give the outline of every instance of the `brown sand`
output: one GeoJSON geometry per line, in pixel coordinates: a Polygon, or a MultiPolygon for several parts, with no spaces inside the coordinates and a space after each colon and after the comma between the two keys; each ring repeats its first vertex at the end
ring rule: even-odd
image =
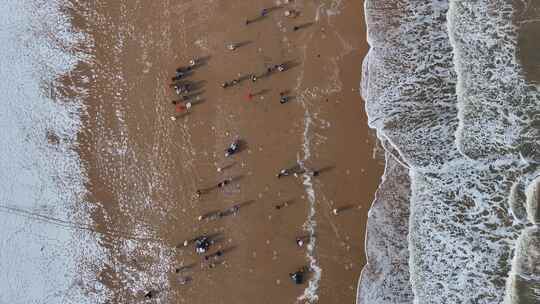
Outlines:
{"type": "MultiPolygon", "coordinates": [[[[89,196],[97,231],[119,230],[160,241],[127,241],[124,237],[98,236],[107,259],[105,265],[88,265],[83,260],[80,266],[107,289],[110,303],[130,303],[142,298],[145,291],[152,290],[167,303],[293,303],[306,286],[294,286],[287,274],[307,264],[306,249],[296,247],[295,238],[306,233],[302,228],[310,207],[301,178],[290,177],[276,180],[278,170],[304,158],[303,146],[306,114],[314,119],[307,132],[312,153],[306,164],[313,168],[329,168],[314,180],[316,199],[316,257],[323,271],[318,292],[320,303],[354,303],[356,282],[364,262],[364,230],[367,213],[382,170],[381,161],[374,159],[374,139],[368,128],[358,91],[362,59],[367,50],[361,1],[294,1],[293,7],[302,13],[296,20],[284,17],[285,8],[274,9],[267,18],[246,26],[243,20],[258,16],[261,8],[275,6],[274,1],[159,1],[97,0],[76,9],[75,23],[95,40],[94,61],[73,74],[74,81],[88,75],[90,81],[83,85],[90,93],[83,130],[80,135],[81,151],[88,177],[89,196]],[[176,67],[186,64],[193,57],[208,57],[189,79],[200,84],[202,101],[194,105],[190,114],[172,122],[174,92],[166,87],[176,67]],[[212,269],[201,269],[201,259],[190,250],[176,249],[176,244],[203,233],[221,232],[222,240],[217,246],[226,249],[225,264],[212,269]],[[265,71],[265,65],[293,61],[291,69],[254,82],[248,81],[224,91],[219,85],[242,74],[265,71]],[[254,201],[240,209],[239,214],[208,223],[196,221],[197,216],[213,210],[222,210],[236,203],[254,201]],[[193,195],[196,189],[211,186],[227,177],[237,178],[232,184],[197,199],[193,195]],[[236,135],[246,141],[247,147],[240,153],[226,160],[224,150],[236,135]],[[180,285],[173,268],[183,264],[195,265],[187,274],[194,279],[187,285],[180,285]],[[278,92],[289,89],[295,98],[287,104],[280,104],[278,92]],[[248,42],[233,52],[226,49],[228,42],[248,42]],[[293,204],[280,210],[273,206],[285,200],[293,200],[293,204]],[[246,98],[247,93],[262,92],[250,102],[246,98]],[[292,30],[293,25],[312,23],[297,31],[292,30]],[[338,216],[332,215],[332,208],[345,208],[338,216]],[[219,174],[215,168],[235,164],[219,174]]],[[[95,282],[87,279],[84,283],[90,294],[94,292],[95,282]]]]}

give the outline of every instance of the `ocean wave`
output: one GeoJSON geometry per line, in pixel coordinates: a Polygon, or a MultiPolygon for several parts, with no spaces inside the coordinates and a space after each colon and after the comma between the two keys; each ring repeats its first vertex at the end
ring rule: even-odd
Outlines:
{"type": "MultiPolygon", "coordinates": [[[[366,1],[366,18],[368,25],[368,40],[372,48],[364,63],[362,90],[370,126],[376,129],[381,142],[388,141],[387,148],[398,150],[399,157],[410,170],[411,184],[410,212],[408,236],[410,279],[415,303],[502,303],[516,292],[506,288],[510,272],[523,258],[515,254],[517,245],[530,250],[521,250],[526,257],[537,248],[532,237],[519,237],[530,223],[530,210],[535,210],[535,203],[525,199],[527,186],[539,175],[538,160],[540,92],[529,76],[523,60],[518,61],[515,55],[520,47],[519,43],[521,20],[539,12],[530,8],[535,4],[503,1],[366,1]]],[[[378,297],[365,303],[399,303],[394,300],[378,297]]],[[[383,263],[390,263],[388,255],[382,254],[383,263]]],[[[368,227],[378,225],[369,218],[368,227]]],[[[378,249],[368,248],[368,252],[378,249]]]]}
{"type": "MultiPolygon", "coordinates": [[[[462,154],[473,159],[499,159],[508,158],[508,161],[520,160],[520,155],[529,156],[540,153],[540,130],[537,125],[540,106],[539,90],[525,77],[524,68],[518,61],[516,55],[519,49],[518,38],[525,17],[522,7],[507,1],[491,1],[465,2],[452,1],[449,13],[449,29],[459,81],[457,86],[459,127],[456,133],[456,145],[462,154]]],[[[536,39],[536,35],[530,35],[529,39],[536,39]]]]}

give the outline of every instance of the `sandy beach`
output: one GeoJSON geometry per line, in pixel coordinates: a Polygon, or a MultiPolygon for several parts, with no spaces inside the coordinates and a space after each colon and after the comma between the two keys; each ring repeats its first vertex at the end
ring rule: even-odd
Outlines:
{"type": "Polygon", "coordinates": [[[87,176],[88,200],[99,242],[106,257],[105,267],[93,265],[81,257],[81,284],[89,294],[106,292],[105,303],[130,303],[145,300],[144,294],[153,291],[149,302],[159,299],[163,303],[296,303],[355,303],[357,279],[364,264],[364,241],[367,213],[382,173],[383,162],[378,153],[374,136],[368,128],[359,89],[362,61],[367,49],[362,3],[358,1],[294,1],[289,4],[272,1],[159,1],[96,0],[73,9],[73,22],[96,42],[90,51],[91,63],[78,68],[65,83],[75,83],[89,92],[78,145],[87,176]],[[188,78],[193,85],[193,105],[188,113],[173,122],[175,93],[168,85],[177,67],[186,66],[194,57],[199,63],[188,78]],[[217,241],[209,251],[224,250],[224,256],[216,260],[214,268],[190,247],[183,247],[183,242],[205,233],[216,235],[217,241]],[[268,67],[287,62],[287,70],[223,89],[221,83],[250,74],[262,74],[268,67]],[[298,162],[304,168],[322,171],[317,177],[306,174],[275,178],[280,169],[293,166],[298,162]],[[238,214],[214,220],[197,220],[200,215],[224,210],[241,203],[238,214]],[[311,264],[313,269],[302,286],[293,284],[288,274],[311,264]],[[240,153],[225,158],[225,149],[236,137],[244,141],[240,153]],[[232,179],[230,184],[196,198],[195,190],[213,186],[226,179],[232,179]],[[264,8],[270,8],[267,15],[247,25],[246,19],[256,19],[264,8]],[[300,249],[294,240],[301,236],[311,236],[300,249]],[[281,91],[292,97],[286,104],[280,104],[281,91]],[[297,18],[285,17],[286,10],[298,11],[297,18]],[[226,49],[230,43],[240,44],[234,51],[226,49]],[[287,201],[291,204],[278,210],[274,207],[287,201]],[[332,213],[335,208],[342,210],[337,216],[332,213]]]}

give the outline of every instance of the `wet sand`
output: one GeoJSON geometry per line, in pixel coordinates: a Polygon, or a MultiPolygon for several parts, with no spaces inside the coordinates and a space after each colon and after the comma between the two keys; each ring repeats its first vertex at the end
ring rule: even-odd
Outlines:
{"type": "Polygon", "coordinates": [[[88,175],[89,203],[97,231],[118,233],[111,235],[97,234],[106,257],[100,266],[81,259],[82,283],[90,294],[98,294],[102,283],[110,303],[131,302],[142,299],[145,292],[155,290],[154,297],[170,303],[294,303],[308,285],[295,286],[287,275],[307,264],[306,247],[298,248],[294,239],[307,233],[303,227],[311,207],[316,212],[312,223],[316,223],[314,256],[322,271],[317,294],[319,303],[355,303],[357,279],[364,264],[365,221],[382,169],[382,161],[374,157],[375,139],[368,129],[359,91],[362,58],[367,50],[361,2],[353,1],[295,1],[290,7],[298,10],[301,15],[292,20],[284,16],[285,7],[275,8],[264,18],[247,26],[244,19],[258,17],[261,8],[276,6],[274,1],[215,1],[142,2],[106,0],[75,7],[74,22],[95,40],[92,63],[80,67],[72,78],[89,92],[83,130],[80,135],[80,151],[88,175]],[[192,57],[205,58],[188,79],[197,84],[200,99],[185,117],[172,122],[174,91],[166,87],[178,66],[185,66],[192,57]],[[202,233],[219,233],[219,242],[211,249],[223,248],[225,263],[211,269],[193,251],[177,245],[202,233]],[[279,169],[294,165],[300,158],[311,169],[327,169],[313,179],[314,201],[309,200],[310,187],[303,184],[304,177],[275,178],[279,169]],[[234,87],[222,89],[220,83],[248,73],[261,73],[270,65],[289,62],[290,69],[253,82],[248,80],[234,87]],[[209,222],[196,220],[199,215],[227,208],[248,201],[236,215],[209,222]],[[223,152],[236,136],[247,143],[239,154],[226,159],[223,152]],[[214,185],[226,178],[234,178],[231,184],[198,198],[193,195],[196,190],[214,185]],[[280,105],[278,92],[287,90],[295,97],[289,102],[280,105]],[[233,51],[225,49],[230,42],[246,44],[233,51]],[[274,205],[292,200],[291,206],[276,211],[274,205]],[[174,272],[181,265],[193,265],[188,271],[174,272]],[[185,277],[193,278],[189,284],[183,285],[178,281],[185,277]],[[334,208],[346,209],[337,216],[331,215],[334,208]],[[246,97],[248,93],[260,93],[251,100],[246,97]],[[216,168],[233,165],[219,173],[216,168]],[[133,234],[142,239],[128,240],[133,234]]]}

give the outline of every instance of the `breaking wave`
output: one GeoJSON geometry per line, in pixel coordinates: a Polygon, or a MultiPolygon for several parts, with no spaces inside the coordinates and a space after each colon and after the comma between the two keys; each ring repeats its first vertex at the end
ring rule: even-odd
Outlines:
{"type": "MultiPolygon", "coordinates": [[[[530,65],[539,65],[529,59],[530,45],[522,45],[536,34],[531,25],[540,15],[539,5],[529,1],[402,1],[366,1],[366,18],[371,49],[364,63],[362,90],[370,126],[376,129],[379,139],[386,145],[387,157],[395,154],[409,174],[411,183],[409,206],[407,239],[408,252],[402,250],[400,261],[408,254],[408,267],[398,267],[398,276],[386,268],[377,274],[371,270],[370,259],[362,276],[359,298],[370,299],[366,303],[503,303],[526,303],[516,296],[526,290],[538,302],[538,271],[530,261],[538,252],[537,228],[530,210],[537,210],[538,200],[528,199],[530,186],[539,175],[540,141],[540,91],[530,65]],[[414,294],[406,302],[379,292],[381,277],[388,284],[404,276],[410,280],[394,284],[401,294],[414,294]]],[[[386,235],[386,227],[377,224],[370,213],[367,234],[386,235]]],[[[398,198],[380,192],[397,190],[382,186],[377,196],[391,201],[398,198]]],[[[383,252],[377,263],[390,264],[392,256],[383,252]]],[[[373,257],[372,243],[367,243],[368,258],[373,257]]],[[[385,180],[394,178],[385,174],[385,180]]]]}

